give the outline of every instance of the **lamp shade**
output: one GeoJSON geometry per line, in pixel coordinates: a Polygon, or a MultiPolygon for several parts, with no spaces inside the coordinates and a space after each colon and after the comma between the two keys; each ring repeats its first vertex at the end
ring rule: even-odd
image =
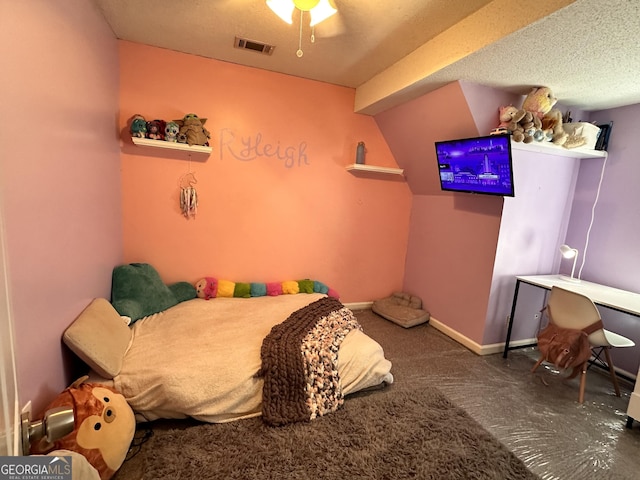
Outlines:
{"type": "Polygon", "coordinates": [[[293,24],[292,17],[293,13],[296,8],[301,11],[306,12],[310,12],[311,17],[310,26],[314,26],[319,23],[325,20],[337,12],[329,0],[265,0],[268,7],[273,11],[284,21],[289,24],[293,24]]]}
{"type": "Polygon", "coordinates": [[[338,11],[331,5],[330,0],[320,0],[318,4],[310,11],[311,15],[311,19],[310,24],[312,27],[334,15],[338,11]]]}
{"type": "Polygon", "coordinates": [[[289,24],[293,23],[292,19],[292,15],[295,8],[294,0],[267,0],[266,5],[284,21],[289,24]]]}
{"type": "Polygon", "coordinates": [[[569,246],[570,245],[562,244],[559,249],[564,258],[571,259],[573,258],[573,264],[571,273],[571,277],[568,279],[575,280],[574,276],[575,270],[578,254],[578,250],[569,246]]]}
{"type": "Polygon", "coordinates": [[[578,253],[577,249],[575,249],[565,244],[564,244],[560,246],[560,251],[565,258],[570,259],[575,257],[578,253]]]}

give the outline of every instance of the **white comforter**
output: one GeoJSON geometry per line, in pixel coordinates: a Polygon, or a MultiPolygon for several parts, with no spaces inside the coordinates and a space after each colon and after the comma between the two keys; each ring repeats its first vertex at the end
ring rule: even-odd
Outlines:
{"type": "MultiPolygon", "coordinates": [[[[325,296],[320,294],[297,294],[271,297],[196,299],[181,303],[161,313],[144,318],[134,324],[132,340],[120,372],[113,380],[113,386],[123,394],[136,413],[139,421],[163,418],[182,418],[189,417],[208,422],[224,422],[261,415],[263,379],[254,377],[261,365],[260,351],[263,340],[273,326],[283,321],[296,310],[325,296]]],[[[391,364],[385,357],[380,345],[362,332],[354,330],[347,335],[339,349],[339,372],[344,395],[385,382],[392,383],[391,364]]]]}

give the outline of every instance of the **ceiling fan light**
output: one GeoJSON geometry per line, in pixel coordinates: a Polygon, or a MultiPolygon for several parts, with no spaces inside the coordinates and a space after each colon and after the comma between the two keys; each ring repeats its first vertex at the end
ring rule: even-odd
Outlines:
{"type": "Polygon", "coordinates": [[[313,9],[317,6],[320,1],[321,0],[293,0],[293,2],[296,8],[303,11],[309,11],[313,9]]]}
{"type": "Polygon", "coordinates": [[[337,9],[331,4],[330,0],[320,0],[316,6],[310,10],[311,17],[310,26],[314,26],[323,21],[327,19],[336,13],[337,13],[337,9]]]}
{"type": "Polygon", "coordinates": [[[293,23],[292,19],[292,15],[295,8],[294,0],[266,0],[266,5],[284,21],[289,24],[293,23]]]}

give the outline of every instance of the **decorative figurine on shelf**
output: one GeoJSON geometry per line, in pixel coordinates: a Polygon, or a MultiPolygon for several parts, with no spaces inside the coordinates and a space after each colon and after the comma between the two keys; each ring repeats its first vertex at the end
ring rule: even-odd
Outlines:
{"type": "Polygon", "coordinates": [[[179,131],[180,127],[179,126],[176,122],[172,121],[166,123],[165,131],[165,137],[164,139],[169,142],[177,142],[177,138],[179,131]]]}
{"type": "Polygon", "coordinates": [[[360,141],[357,146],[356,153],[356,164],[364,164],[365,162],[365,143],[362,141],[360,141]]]}
{"type": "Polygon", "coordinates": [[[164,140],[166,121],[157,119],[147,122],[147,138],[158,140],[164,140]]]}
{"type": "Polygon", "coordinates": [[[132,117],[131,121],[130,132],[132,137],[146,138],[147,129],[147,123],[142,115],[137,114],[132,117]]]}
{"type": "Polygon", "coordinates": [[[210,133],[204,126],[207,120],[206,118],[202,119],[195,114],[189,113],[181,120],[174,120],[181,127],[178,136],[178,142],[182,143],[186,143],[190,145],[198,145],[207,146],[209,145],[208,141],[210,137],[210,133]]]}

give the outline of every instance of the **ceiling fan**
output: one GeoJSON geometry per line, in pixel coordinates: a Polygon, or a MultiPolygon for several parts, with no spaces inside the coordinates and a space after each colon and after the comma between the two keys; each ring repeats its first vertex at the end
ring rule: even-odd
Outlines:
{"type": "Polygon", "coordinates": [[[303,17],[305,12],[309,13],[310,17],[310,26],[312,30],[311,39],[313,44],[315,41],[315,25],[316,25],[334,15],[337,11],[332,0],[266,0],[266,3],[269,7],[275,13],[284,21],[289,24],[293,24],[293,15],[297,9],[300,13],[300,28],[298,49],[295,54],[299,57],[303,57],[302,44],[302,39],[303,17]]]}

